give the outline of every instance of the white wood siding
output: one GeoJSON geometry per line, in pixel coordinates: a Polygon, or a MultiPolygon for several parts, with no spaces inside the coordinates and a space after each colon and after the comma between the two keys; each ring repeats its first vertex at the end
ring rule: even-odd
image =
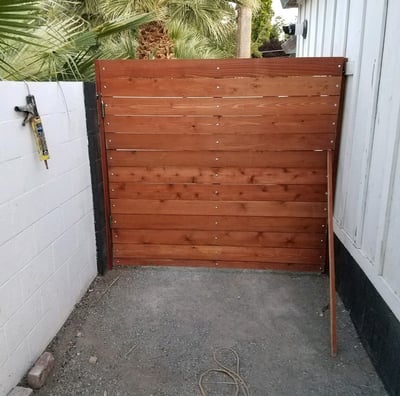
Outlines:
{"type": "Polygon", "coordinates": [[[298,37],[297,56],[346,56],[349,62],[344,109],[335,206],[335,232],[339,238],[356,260],[400,321],[400,161],[399,157],[400,141],[400,55],[398,49],[398,21],[400,14],[400,0],[305,0],[299,7],[298,22],[308,19],[309,29],[307,39],[298,37]]]}

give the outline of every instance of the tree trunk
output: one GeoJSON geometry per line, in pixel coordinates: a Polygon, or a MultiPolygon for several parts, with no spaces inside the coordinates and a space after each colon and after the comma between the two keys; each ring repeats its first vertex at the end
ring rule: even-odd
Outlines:
{"type": "Polygon", "coordinates": [[[252,12],[251,8],[242,6],[239,8],[238,21],[237,49],[237,58],[251,58],[251,30],[252,12]]]}
{"type": "Polygon", "coordinates": [[[137,49],[137,59],[169,59],[173,58],[173,44],[168,34],[165,24],[161,21],[155,21],[147,24],[140,28],[138,36],[139,45],[137,49]]]}

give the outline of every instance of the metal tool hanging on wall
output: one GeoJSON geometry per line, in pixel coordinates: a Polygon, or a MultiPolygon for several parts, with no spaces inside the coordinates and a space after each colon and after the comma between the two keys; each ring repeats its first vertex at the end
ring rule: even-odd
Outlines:
{"type": "Polygon", "coordinates": [[[14,110],[18,112],[22,112],[26,115],[21,125],[25,126],[27,121],[30,123],[31,127],[34,137],[40,160],[44,161],[47,170],[48,168],[48,162],[49,158],[50,158],[45,136],[42,122],[38,112],[34,96],[29,94],[26,98],[27,105],[23,106],[15,106],[14,110]]]}

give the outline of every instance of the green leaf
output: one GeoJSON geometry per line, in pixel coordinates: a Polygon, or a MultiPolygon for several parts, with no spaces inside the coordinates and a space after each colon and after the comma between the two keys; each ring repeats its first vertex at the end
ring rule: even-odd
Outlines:
{"type": "Polygon", "coordinates": [[[93,29],[93,32],[95,32],[99,38],[107,36],[118,33],[124,31],[128,29],[136,29],[140,26],[147,23],[153,21],[155,17],[153,13],[146,13],[144,14],[136,15],[132,17],[126,18],[119,20],[107,22],[93,29]]]}

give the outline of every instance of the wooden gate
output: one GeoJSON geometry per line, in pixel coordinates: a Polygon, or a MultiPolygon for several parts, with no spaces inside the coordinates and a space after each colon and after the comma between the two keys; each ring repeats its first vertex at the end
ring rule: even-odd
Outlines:
{"type": "Polygon", "coordinates": [[[326,254],[327,222],[327,152],[335,149],[339,120],[344,62],[344,58],[276,58],[266,59],[136,61],[98,61],[96,65],[104,162],[106,209],[110,215],[110,244],[113,264],[210,266],[318,271],[324,268],[326,254]]]}

